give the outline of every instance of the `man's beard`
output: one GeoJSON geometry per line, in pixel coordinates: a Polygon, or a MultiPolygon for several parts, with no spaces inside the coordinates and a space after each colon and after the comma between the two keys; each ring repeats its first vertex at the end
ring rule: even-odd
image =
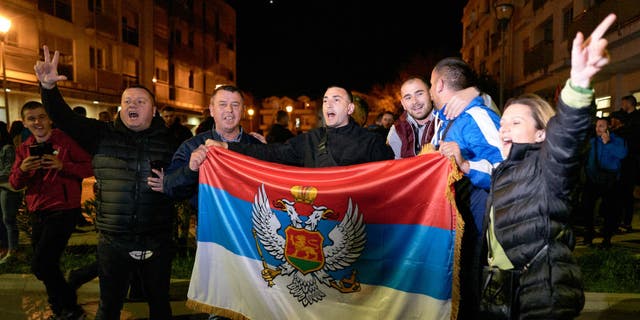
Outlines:
{"type": "MultiPolygon", "coordinates": [[[[420,121],[424,120],[428,118],[431,112],[426,112],[423,117],[421,117],[419,118],[412,115],[412,117],[416,120],[420,121]]],[[[433,105],[431,104],[426,104],[424,108],[424,109],[429,110],[433,110],[433,105]]]]}

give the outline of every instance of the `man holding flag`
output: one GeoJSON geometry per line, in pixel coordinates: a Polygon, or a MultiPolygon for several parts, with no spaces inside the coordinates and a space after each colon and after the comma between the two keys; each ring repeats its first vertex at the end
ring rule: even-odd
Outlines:
{"type": "Polygon", "coordinates": [[[384,137],[370,132],[356,124],[350,115],[354,112],[354,106],[352,94],[342,87],[332,86],[326,90],[323,100],[323,115],[326,126],[312,130],[292,138],[284,144],[250,145],[246,144],[222,142],[209,140],[208,145],[218,146],[263,160],[284,164],[311,168],[339,166],[358,164],[376,161],[393,159],[394,155],[392,150],[386,143],[384,137]]]}
{"type": "Polygon", "coordinates": [[[329,87],[324,95],[323,110],[326,126],[295,137],[281,145],[249,145],[208,140],[206,144],[223,148],[209,149],[200,169],[198,247],[187,303],[192,308],[236,319],[280,319],[293,316],[310,319],[349,315],[364,318],[425,318],[448,319],[452,313],[453,266],[456,214],[451,183],[460,177],[449,160],[436,153],[421,157],[395,161],[377,161],[393,159],[393,152],[381,137],[357,126],[349,117],[354,108],[349,91],[339,87],[329,87]],[[385,188],[394,190],[394,197],[384,197],[379,192],[385,188]],[[255,160],[223,149],[227,149],[279,164],[255,160]],[[416,185],[431,191],[415,195],[416,185]],[[332,167],[320,170],[290,167],[286,165],[311,168],[332,167]]]}

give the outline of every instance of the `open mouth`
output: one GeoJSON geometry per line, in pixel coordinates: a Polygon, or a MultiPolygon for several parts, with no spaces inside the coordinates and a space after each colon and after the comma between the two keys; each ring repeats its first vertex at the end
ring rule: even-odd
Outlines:
{"type": "Polygon", "coordinates": [[[139,118],[139,114],[138,113],[134,111],[130,111],[129,113],[128,111],[128,117],[131,119],[135,119],[139,118]]]}

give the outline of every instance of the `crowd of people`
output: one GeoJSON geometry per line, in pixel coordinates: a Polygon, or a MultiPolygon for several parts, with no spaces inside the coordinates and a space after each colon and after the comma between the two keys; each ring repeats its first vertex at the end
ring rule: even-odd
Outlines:
{"type": "Polygon", "coordinates": [[[505,316],[509,319],[568,319],[578,316],[585,302],[580,271],[572,255],[575,240],[571,214],[581,213],[586,229],[585,241],[589,244],[595,235],[593,208],[595,199],[602,198],[600,213],[604,218],[603,244],[608,246],[620,223],[629,230],[633,213],[633,191],[640,174],[640,116],[634,96],[624,96],[622,107],[608,118],[594,119],[592,79],[609,61],[604,34],[616,19],[610,14],[587,39],[579,32],[573,41],[570,75],[555,108],[533,93],[509,99],[500,114],[490,96],[478,90],[476,74],[466,62],[456,57],[443,58],[431,71],[429,83],[422,76],[405,79],[399,91],[403,112],[396,120],[393,112],[381,112],[374,125],[366,127],[367,104],[344,86],[328,86],[322,100],[322,125],[307,132],[295,134],[288,129],[288,112],[276,112],[273,126],[265,136],[245,131],[239,124],[245,108],[243,91],[232,85],[219,86],[211,95],[206,120],[194,136],[169,106],[158,110],[153,93],[142,85],[131,86],[123,91],[118,115],[100,114],[101,120],[86,117],[86,110],[69,107],[56,84],[67,78],[57,72],[59,53],[43,47],[44,59],[36,64],[35,73],[40,83],[42,103],[30,101],[21,108],[22,120],[9,129],[0,121],[0,207],[3,219],[0,231],[0,265],[17,258],[18,244],[17,212],[23,201],[32,219],[32,272],[45,284],[53,319],[81,319],[86,315],[77,302],[78,283],[66,281],[59,262],[80,214],[81,179],[95,175],[97,247],[97,261],[92,274],[100,279],[100,303],[95,319],[119,319],[132,276],[137,276],[152,319],[170,319],[169,288],[172,261],[176,252],[175,234],[176,212],[174,204],[182,200],[197,210],[199,169],[211,146],[224,148],[263,160],[289,165],[314,168],[349,165],[419,156],[425,152],[437,152],[452,159],[464,177],[456,185],[456,203],[467,226],[462,239],[460,319],[495,318],[505,316]],[[487,293],[497,278],[516,279],[509,306],[487,293]],[[583,169],[585,178],[582,207],[573,199],[583,169]]]}

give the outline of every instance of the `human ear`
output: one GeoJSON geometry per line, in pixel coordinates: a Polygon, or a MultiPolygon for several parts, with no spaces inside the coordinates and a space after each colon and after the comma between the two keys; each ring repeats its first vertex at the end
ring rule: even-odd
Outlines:
{"type": "Polygon", "coordinates": [[[541,142],[545,140],[546,136],[545,130],[541,129],[542,130],[537,130],[535,137],[535,142],[541,142]]]}
{"type": "Polygon", "coordinates": [[[347,114],[349,115],[353,114],[353,113],[355,109],[355,105],[352,101],[347,107],[347,114]]]}

